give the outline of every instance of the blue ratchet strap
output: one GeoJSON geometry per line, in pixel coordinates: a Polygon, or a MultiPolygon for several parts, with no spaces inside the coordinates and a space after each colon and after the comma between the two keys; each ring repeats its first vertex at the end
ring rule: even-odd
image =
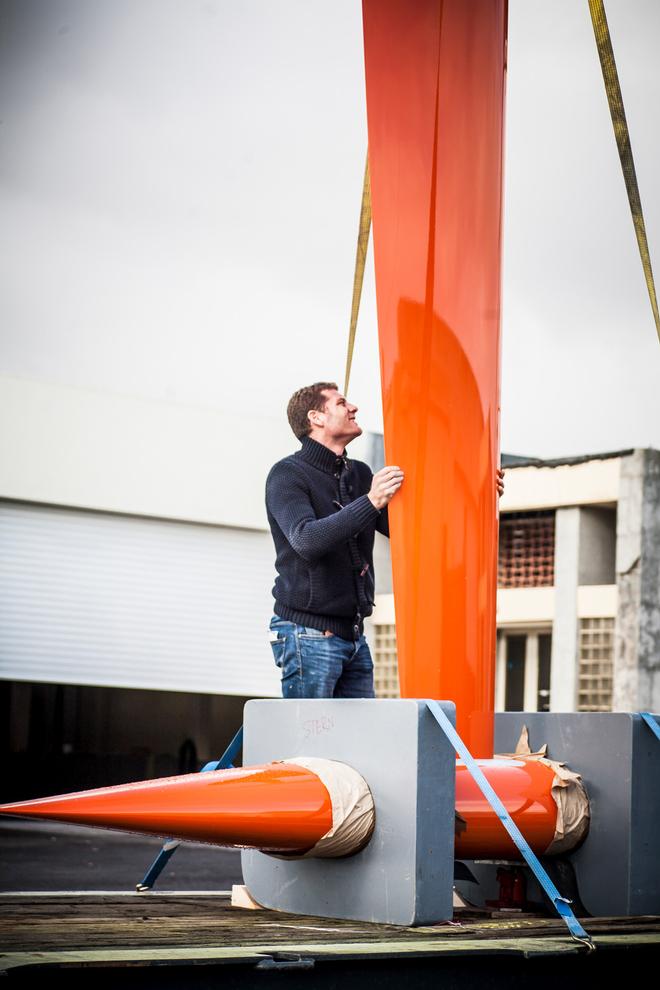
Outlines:
{"type": "Polygon", "coordinates": [[[200,772],[204,772],[222,769],[230,769],[234,767],[236,758],[241,748],[243,739],[243,727],[241,726],[237,732],[222,756],[219,760],[210,762],[205,765],[200,772]]]}
{"type": "MultiPolygon", "coordinates": [[[[180,840],[174,839],[166,839],[163,844],[157,856],[149,868],[142,881],[136,885],[136,892],[145,892],[151,889],[174,853],[180,844],[180,840]]],[[[220,759],[206,764],[199,772],[205,772],[233,768],[235,760],[242,745],[243,733],[243,727],[241,726],[220,759]]]]}
{"type": "Polygon", "coordinates": [[[574,914],[567,899],[563,897],[553,883],[492,787],[438,703],[434,701],[427,701],[428,708],[454,749],[459,754],[479,788],[499,818],[558,913],[567,926],[572,937],[590,950],[595,949],[592,939],[583,928],[574,914]]]}
{"type": "Polygon", "coordinates": [[[660,742],[660,727],[655,719],[651,713],[647,712],[640,712],[639,714],[655,735],[660,742]]]}

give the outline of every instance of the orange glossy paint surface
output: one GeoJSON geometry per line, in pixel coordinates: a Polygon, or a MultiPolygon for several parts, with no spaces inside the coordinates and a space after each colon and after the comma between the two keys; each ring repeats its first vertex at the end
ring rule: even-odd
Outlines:
{"type": "Polygon", "coordinates": [[[492,756],[495,643],[496,554],[498,529],[495,476],[499,461],[499,351],[503,125],[507,0],[363,0],[366,82],[376,278],[386,462],[403,467],[406,481],[389,507],[401,696],[451,700],[457,704],[457,729],[476,757],[492,756]]]}
{"type": "MultiPolygon", "coordinates": [[[[508,759],[478,762],[486,777],[534,852],[542,855],[553,840],[557,815],[557,807],[551,793],[555,771],[539,762],[508,759]]],[[[520,854],[497,816],[492,810],[463,763],[459,761],[457,765],[456,784],[456,811],[464,822],[457,821],[455,852],[456,859],[491,858],[520,859],[520,854]]]]}
{"type": "Polygon", "coordinates": [[[332,806],[328,791],[315,773],[290,764],[275,764],[199,773],[109,787],[0,806],[0,813],[198,841],[230,847],[253,848],[268,851],[304,851],[312,847],[332,827],[332,806]]]}
{"type": "MultiPolygon", "coordinates": [[[[306,851],[331,829],[332,805],[326,788],[314,773],[296,766],[279,763],[145,781],[0,806],[0,814],[51,820],[109,829],[165,836],[238,848],[255,848],[269,852],[306,851]]],[[[555,772],[538,762],[509,760],[479,761],[481,768],[535,852],[542,854],[553,840],[557,809],[550,792],[555,772]]],[[[516,849],[462,762],[456,765],[456,809],[462,820],[457,826],[455,858],[519,858],[516,849]]]]}

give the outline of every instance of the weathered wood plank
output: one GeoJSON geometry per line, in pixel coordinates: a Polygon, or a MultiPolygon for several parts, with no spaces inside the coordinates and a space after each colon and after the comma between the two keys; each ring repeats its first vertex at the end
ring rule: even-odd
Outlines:
{"type": "MultiPolygon", "coordinates": [[[[439,949],[461,944],[489,944],[493,950],[508,940],[542,943],[569,942],[562,922],[555,918],[504,915],[492,917],[457,910],[454,922],[414,929],[364,923],[294,916],[268,910],[246,912],[231,907],[228,896],[183,897],[174,895],[158,895],[65,897],[54,895],[0,897],[0,950],[6,953],[55,953],[152,950],[176,953],[205,951],[210,948],[239,954],[273,950],[299,951],[300,944],[320,946],[335,954],[341,946],[355,946],[361,952],[393,952],[405,945],[408,951],[427,952],[430,945],[439,949]]],[[[587,926],[593,936],[646,936],[657,939],[660,948],[660,918],[588,919],[587,926]]]]}

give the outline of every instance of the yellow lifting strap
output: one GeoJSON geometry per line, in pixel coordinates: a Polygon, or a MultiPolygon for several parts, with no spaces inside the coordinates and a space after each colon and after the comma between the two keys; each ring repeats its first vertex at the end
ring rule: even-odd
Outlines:
{"type": "Polygon", "coordinates": [[[629,133],[609,30],[603,0],[588,0],[607,97],[636,236],[657,333],[660,341],[660,318],[641,202],[634,164],[629,133]]]}
{"type": "Polygon", "coordinates": [[[364,176],[356,255],[350,323],[344,386],[344,395],[348,395],[348,390],[359,310],[371,223],[371,194],[368,153],[367,155],[364,176]]]}

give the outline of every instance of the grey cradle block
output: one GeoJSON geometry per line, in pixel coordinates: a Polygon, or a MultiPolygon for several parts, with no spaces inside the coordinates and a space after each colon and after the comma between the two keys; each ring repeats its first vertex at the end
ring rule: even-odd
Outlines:
{"type": "MultiPolygon", "coordinates": [[[[360,853],[341,859],[312,859],[286,860],[251,850],[242,851],[243,878],[252,897],[262,906],[293,913],[412,926],[452,918],[455,782],[455,753],[422,700],[305,699],[297,700],[249,701],[244,708],[244,765],[252,765],[300,756],[317,757],[338,761],[354,767],[367,781],[375,801],[376,823],[371,841],[360,853]]],[[[439,703],[453,724],[456,710],[452,702],[439,703]]]]}
{"type": "MultiPolygon", "coordinates": [[[[547,742],[550,759],[566,762],[571,769],[580,773],[590,799],[591,819],[589,832],[583,844],[568,857],[576,878],[580,898],[587,912],[594,916],[631,916],[660,913],[660,857],[658,853],[658,830],[660,819],[660,743],[638,713],[559,713],[508,712],[495,714],[495,752],[513,752],[524,724],[528,727],[531,748],[535,749],[547,742]]],[[[497,897],[496,866],[470,862],[469,867],[479,883],[457,882],[459,893],[470,901],[479,904],[487,897],[497,897]]],[[[541,900],[540,892],[531,889],[530,899],[541,900]]]]}

